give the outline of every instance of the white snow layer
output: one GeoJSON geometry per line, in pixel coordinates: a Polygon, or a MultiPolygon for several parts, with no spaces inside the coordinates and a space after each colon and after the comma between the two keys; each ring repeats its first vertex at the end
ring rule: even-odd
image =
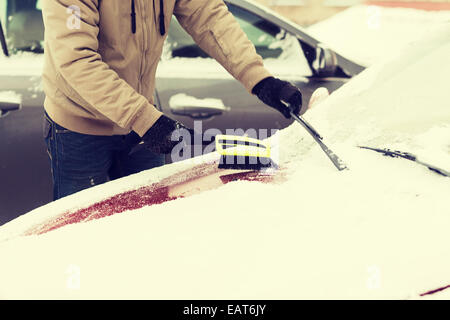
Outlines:
{"type": "Polygon", "coordinates": [[[433,26],[450,21],[450,11],[426,11],[414,9],[359,5],[349,8],[306,29],[310,34],[331,47],[346,57],[367,66],[372,64],[380,59],[394,55],[407,43],[428,34],[433,26]]]}
{"type": "Polygon", "coordinates": [[[38,54],[27,52],[22,52],[9,56],[11,57],[5,57],[2,52],[0,55],[0,75],[15,76],[31,76],[40,77],[42,73],[44,61],[42,54],[38,54]]]}
{"type": "MultiPolygon", "coordinates": [[[[107,299],[111,298],[138,299],[323,299],[350,298],[417,299],[423,292],[450,285],[450,203],[450,180],[408,160],[389,158],[356,146],[388,147],[427,156],[430,162],[448,166],[450,162],[450,117],[448,79],[450,72],[450,25],[446,24],[430,33],[423,39],[410,44],[393,57],[366,70],[304,116],[326,139],[326,144],[347,163],[350,170],[338,172],[322,151],[300,125],[295,124],[277,134],[272,140],[279,145],[280,163],[287,170],[288,180],[282,184],[237,181],[197,195],[88,222],[72,225],[38,236],[22,237],[20,233],[36,223],[75,207],[82,207],[122,191],[148,184],[190,167],[194,160],[177,163],[92,188],[45,206],[0,227],[0,298],[107,299]]],[[[423,298],[450,298],[449,289],[423,298]]],[[[211,153],[204,158],[211,159],[218,156],[211,153]]]]}
{"type": "Polygon", "coordinates": [[[170,108],[178,108],[188,106],[194,106],[198,108],[207,108],[212,106],[219,109],[224,110],[224,111],[230,109],[226,107],[221,99],[213,98],[206,98],[202,99],[191,96],[184,93],[180,93],[174,95],[170,97],[169,104],[170,108]]]}
{"type": "Polygon", "coordinates": [[[17,103],[21,103],[22,100],[21,95],[20,95],[13,91],[0,91],[0,101],[4,102],[17,103]]]}

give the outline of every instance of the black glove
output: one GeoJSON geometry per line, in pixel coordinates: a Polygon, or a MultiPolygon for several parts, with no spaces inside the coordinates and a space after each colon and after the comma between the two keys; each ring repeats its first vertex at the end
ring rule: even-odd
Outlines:
{"type": "Polygon", "coordinates": [[[276,109],[289,119],[291,117],[290,113],[291,111],[295,114],[301,115],[306,112],[306,108],[302,108],[302,95],[299,89],[290,83],[273,77],[269,77],[262,80],[253,88],[252,93],[256,95],[262,102],[276,109]]]}
{"type": "MultiPolygon", "coordinates": [[[[180,143],[187,143],[182,140],[172,140],[172,133],[176,130],[187,130],[191,135],[195,132],[192,130],[187,128],[179,122],[168,117],[163,114],[154,124],[144,135],[142,138],[143,143],[138,146],[140,150],[143,146],[144,147],[156,153],[161,154],[169,154],[176,145],[180,143]]],[[[184,137],[182,131],[180,134],[180,138],[184,137]]],[[[134,149],[131,153],[138,151],[134,149]]]]}

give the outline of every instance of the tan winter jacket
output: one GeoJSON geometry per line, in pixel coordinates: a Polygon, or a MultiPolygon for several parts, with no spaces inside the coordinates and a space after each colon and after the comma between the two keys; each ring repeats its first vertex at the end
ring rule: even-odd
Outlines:
{"type": "Polygon", "coordinates": [[[256,53],[253,45],[248,39],[222,0],[163,0],[164,25],[160,25],[160,0],[42,0],[43,16],[45,27],[45,66],[43,75],[44,89],[46,94],[45,109],[52,119],[64,127],[77,132],[98,135],[128,134],[132,129],[141,136],[154,124],[161,114],[154,106],[155,72],[161,55],[164,42],[169,24],[173,14],[201,48],[222,65],[251,92],[254,85],[270,75],[263,65],[262,58],[256,53]],[[135,11],[135,31],[132,26],[132,11],[135,11]]]}

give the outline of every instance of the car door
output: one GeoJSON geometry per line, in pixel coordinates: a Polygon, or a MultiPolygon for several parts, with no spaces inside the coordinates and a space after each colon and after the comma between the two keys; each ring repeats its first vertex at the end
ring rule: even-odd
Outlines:
{"type": "MultiPolygon", "coordinates": [[[[265,105],[254,96],[248,93],[242,85],[228,74],[217,62],[210,58],[197,46],[189,35],[184,31],[175,18],[173,17],[162,59],[158,68],[156,85],[157,99],[163,112],[190,127],[198,126],[204,129],[215,128],[226,134],[227,130],[241,129],[250,133],[263,129],[263,134],[270,136],[273,129],[281,129],[289,125],[293,121],[286,119],[277,111],[265,105]]],[[[263,57],[266,68],[276,77],[295,83],[300,89],[303,95],[304,104],[308,102],[313,91],[320,86],[326,86],[333,92],[348,79],[332,78],[325,78],[314,75],[304,51],[305,44],[301,43],[298,38],[260,15],[255,14],[250,10],[234,4],[227,3],[229,9],[254,45],[258,53],[263,57]]]]}
{"type": "Polygon", "coordinates": [[[35,52],[39,51],[39,45],[33,42],[43,38],[43,26],[39,8],[36,1],[9,1],[2,9],[7,10],[7,23],[3,24],[6,30],[11,50],[22,49],[9,57],[0,56],[0,108],[6,106],[11,97],[18,97],[21,101],[21,108],[1,113],[0,118],[0,225],[39,206],[51,201],[52,193],[52,187],[50,166],[42,131],[43,102],[44,96],[41,81],[41,76],[43,64],[43,55],[35,52]]]}

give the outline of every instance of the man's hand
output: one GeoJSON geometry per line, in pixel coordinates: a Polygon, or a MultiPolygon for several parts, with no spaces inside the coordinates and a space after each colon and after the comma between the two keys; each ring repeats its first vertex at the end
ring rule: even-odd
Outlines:
{"type": "Polygon", "coordinates": [[[269,77],[262,80],[253,88],[252,93],[256,95],[261,101],[279,111],[288,119],[291,117],[290,112],[300,115],[305,114],[307,107],[302,107],[302,95],[299,89],[290,83],[273,77],[269,77]]]}
{"type": "MultiPolygon", "coordinates": [[[[140,149],[144,147],[156,153],[161,154],[169,154],[176,145],[180,143],[187,143],[182,140],[185,135],[185,133],[180,132],[180,140],[173,140],[172,137],[173,132],[177,130],[184,130],[188,131],[192,136],[193,130],[186,128],[183,124],[164,115],[162,115],[148,131],[144,135],[142,138],[142,143],[136,147],[140,149]]],[[[132,150],[131,153],[138,151],[136,150],[132,150]]]]}

